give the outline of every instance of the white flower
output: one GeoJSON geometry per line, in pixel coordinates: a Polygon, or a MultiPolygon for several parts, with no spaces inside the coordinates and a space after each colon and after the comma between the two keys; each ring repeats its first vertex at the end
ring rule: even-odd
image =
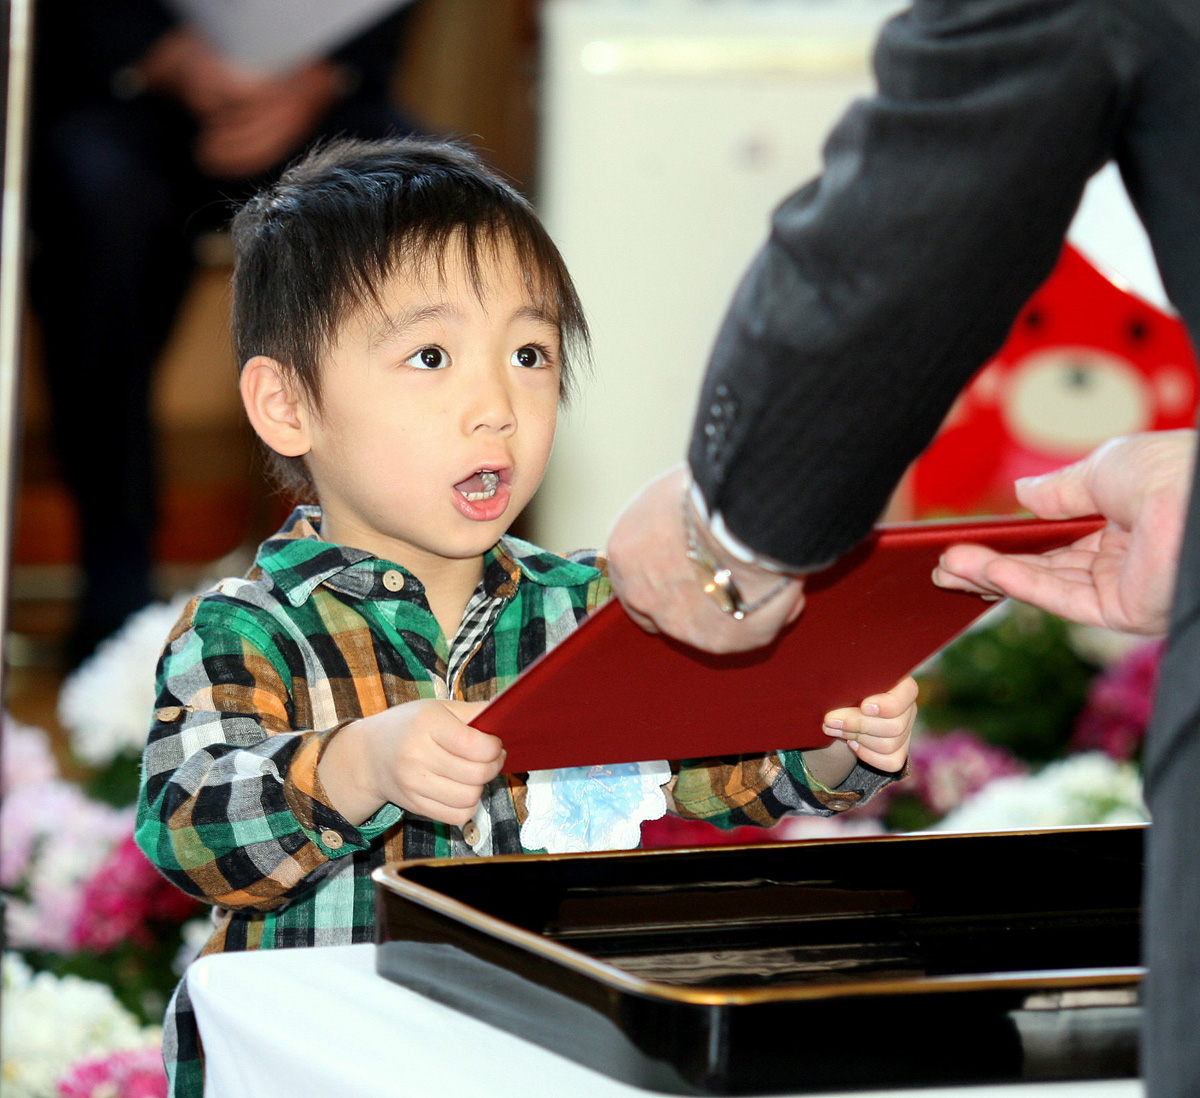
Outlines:
{"type": "Polygon", "coordinates": [[[1083,658],[1104,667],[1110,667],[1117,663],[1135,649],[1146,642],[1146,638],[1138,635],[1109,630],[1094,626],[1068,623],[1068,639],[1075,652],[1083,658]]]}
{"type": "Polygon", "coordinates": [[[89,766],[103,766],[122,752],[140,753],[145,744],[155,700],[155,679],[157,663],[168,636],[191,596],[185,594],[167,603],[155,603],[132,615],[119,631],[106,641],[64,682],[59,695],[58,714],[60,723],[69,731],[72,750],[76,757],[89,766]]]}
{"type": "Polygon", "coordinates": [[[16,954],[6,953],[3,959],[3,1011],[0,1015],[0,1088],[6,1098],[56,1098],[56,1080],[74,1064],[86,1057],[104,1055],[121,1050],[155,1046],[162,1040],[157,1027],[140,1027],[135,1017],[122,1007],[108,986],[72,976],[58,978],[48,973],[34,973],[16,954]]]}
{"type": "Polygon", "coordinates": [[[214,926],[213,917],[209,915],[191,919],[181,926],[181,944],[172,962],[172,969],[177,975],[182,976],[186,968],[200,955],[201,951],[213,934],[214,926]]]}
{"type": "Polygon", "coordinates": [[[809,839],[818,839],[844,837],[868,837],[884,834],[886,829],[878,818],[869,816],[855,817],[853,813],[843,813],[826,817],[818,816],[789,816],[780,821],[773,830],[774,838],[791,841],[809,839]]]}
{"type": "Polygon", "coordinates": [[[993,781],[935,825],[938,830],[962,832],[1145,822],[1147,814],[1142,796],[1140,775],[1132,763],[1115,761],[1101,751],[1073,755],[1048,765],[1035,775],[1024,777],[1008,777],[993,781]]]}

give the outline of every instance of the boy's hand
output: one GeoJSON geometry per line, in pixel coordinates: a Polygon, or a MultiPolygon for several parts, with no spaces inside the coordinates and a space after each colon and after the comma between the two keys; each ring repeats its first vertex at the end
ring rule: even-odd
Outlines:
{"type": "Polygon", "coordinates": [[[911,677],[906,677],[889,691],[869,697],[856,708],[837,709],[826,714],[823,729],[827,735],[843,741],[859,760],[886,772],[894,773],[903,769],[908,755],[908,743],[917,711],[918,685],[911,677]]]}
{"type": "Polygon", "coordinates": [[[498,737],[474,728],[466,723],[484,709],[486,703],[448,702],[410,702],[387,712],[395,715],[396,728],[391,750],[379,752],[381,790],[386,799],[402,808],[437,821],[458,826],[470,820],[480,800],[483,787],[500,773],[506,754],[498,737]]]}
{"type": "Polygon", "coordinates": [[[401,704],[345,727],[330,743],[320,764],[321,781],[331,802],[351,823],[362,823],[388,801],[409,812],[458,827],[471,819],[485,785],[500,773],[506,756],[500,740],[465,723],[481,712],[486,703],[422,700],[401,704]]]}

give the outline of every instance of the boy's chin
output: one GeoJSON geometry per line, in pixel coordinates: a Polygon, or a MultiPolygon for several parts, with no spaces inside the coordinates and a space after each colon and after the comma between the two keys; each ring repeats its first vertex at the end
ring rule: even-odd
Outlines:
{"type": "Polygon", "coordinates": [[[507,532],[510,523],[484,523],[469,532],[468,536],[450,539],[440,547],[439,554],[450,559],[469,559],[482,556],[494,547],[507,532]]]}

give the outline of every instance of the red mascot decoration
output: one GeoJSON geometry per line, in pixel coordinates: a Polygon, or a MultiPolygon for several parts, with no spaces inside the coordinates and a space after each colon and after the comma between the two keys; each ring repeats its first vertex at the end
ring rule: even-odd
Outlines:
{"type": "Polygon", "coordinates": [[[1197,400],[1195,357],[1182,322],[1113,283],[1069,244],[1051,276],[1022,309],[1003,347],[960,395],[937,437],[911,471],[909,510],[913,518],[1010,513],[1020,509],[1011,490],[1014,479],[1044,473],[1083,457],[1105,439],[1130,432],[1194,426],[1197,400]]]}

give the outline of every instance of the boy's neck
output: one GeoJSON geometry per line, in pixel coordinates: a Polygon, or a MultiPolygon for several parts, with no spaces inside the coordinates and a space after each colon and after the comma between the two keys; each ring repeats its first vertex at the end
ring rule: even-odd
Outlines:
{"type": "Polygon", "coordinates": [[[483,557],[455,560],[435,556],[419,568],[402,561],[398,561],[421,580],[429,606],[447,641],[452,641],[462,621],[463,614],[483,575],[483,557]]]}
{"type": "Polygon", "coordinates": [[[383,539],[340,527],[325,513],[320,532],[323,540],[369,552],[380,558],[400,565],[422,582],[428,604],[447,641],[452,640],[461,624],[463,614],[483,575],[484,559],[482,555],[464,558],[446,557],[387,539],[383,539]]]}

